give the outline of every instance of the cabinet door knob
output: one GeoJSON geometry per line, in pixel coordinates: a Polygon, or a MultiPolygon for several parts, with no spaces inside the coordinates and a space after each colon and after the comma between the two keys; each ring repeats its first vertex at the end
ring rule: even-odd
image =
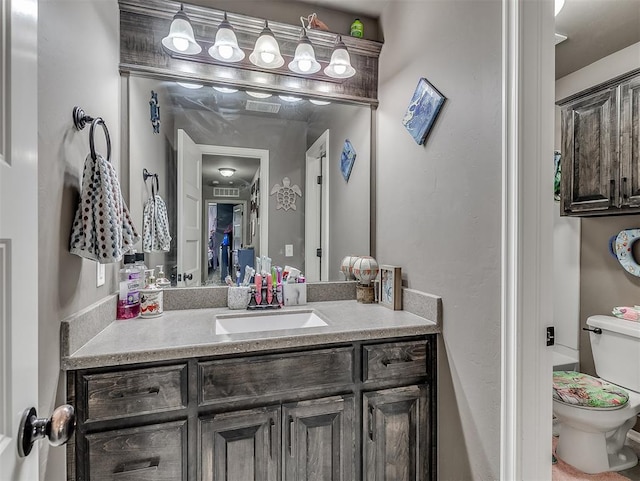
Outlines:
{"type": "Polygon", "coordinates": [[[74,408],[70,405],[62,405],[55,409],[50,418],[38,418],[36,410],[33,406],[25,410],[21,419],[18,431],[18,438],[17,443],[18,453],[20,457],[25,457],[31,452],[34,442],[40,439],[47,438],[52,446],[59,446],[65,444],[70,438],[75,428],[75,413],[74,408]]]}

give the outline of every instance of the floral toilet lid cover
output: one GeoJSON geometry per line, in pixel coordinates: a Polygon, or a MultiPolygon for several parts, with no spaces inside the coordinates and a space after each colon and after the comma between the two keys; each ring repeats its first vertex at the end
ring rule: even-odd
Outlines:
{"type": "Polygon", "coordinates": [[[553,376],[553,398],[557,401],[581,407],[603,409],[617,409],[623,407],[628,403],[629,395],[626,391],[619,387],[597,378],[586,374],[574,371],[554,371],[553,376]]]}

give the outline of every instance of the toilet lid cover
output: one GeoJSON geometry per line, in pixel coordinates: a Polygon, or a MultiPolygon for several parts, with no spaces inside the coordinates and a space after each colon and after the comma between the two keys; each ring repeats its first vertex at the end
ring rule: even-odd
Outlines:
{"type": "Polygon", "coordinates": [[[574,371],[554,371],[553,376],[553,396],[554,400],[581,407],[603,409],[615,409],[620,408],[627,404],[629,398],[629,394],[621,388],[595,377],[574,371]]]}

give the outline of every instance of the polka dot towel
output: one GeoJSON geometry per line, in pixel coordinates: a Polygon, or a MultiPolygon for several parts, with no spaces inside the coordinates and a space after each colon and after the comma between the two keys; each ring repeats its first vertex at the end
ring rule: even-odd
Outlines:
{"type": "Polygon", "coordinates": [[[77,209],[72,229],[70,248],[70,252],[79,256],[93,260],[103,264],[119,262],[125,253],[129,251],[140,238],[133,224],[122,196],[116,170],[111,163],[98,154],[94,160],[89,153],[85,161],[80,202],[77,209]]]}
{"type": "Polygon", "coordinates": [[[165,203],[159,195],[149,197],[145,203],[143,213],[143,252],[169,252],[171,237],[170,235],[167,211],[165,203]]]}

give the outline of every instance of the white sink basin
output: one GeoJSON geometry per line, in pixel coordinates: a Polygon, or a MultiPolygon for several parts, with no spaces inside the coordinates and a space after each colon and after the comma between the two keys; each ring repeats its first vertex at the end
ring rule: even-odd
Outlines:
{"type": "Polygon", "coordinates": [[[224,334],[242,333],[266,331],[298,329],[303,329],[313,327],[327,326],[327,323],[318,316],[312,309],[307,310],[255,312],[239,314],[222,314],[216,316],[215,332],[217,335],[224,334]]]}

